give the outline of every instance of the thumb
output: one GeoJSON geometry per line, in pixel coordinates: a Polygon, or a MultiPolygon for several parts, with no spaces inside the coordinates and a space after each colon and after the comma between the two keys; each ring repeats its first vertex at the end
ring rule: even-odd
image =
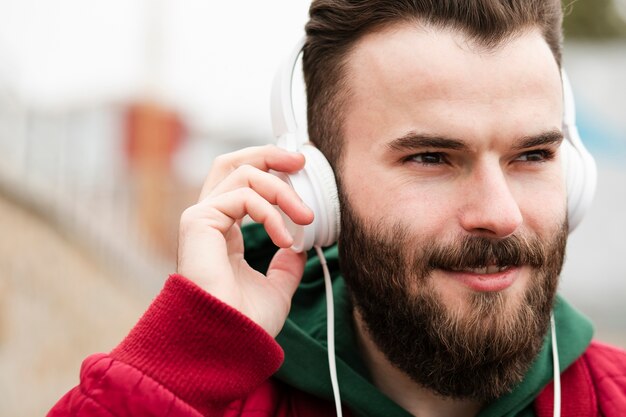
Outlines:
{"type": "Polygon", "coordinates": [[[266,276],[281,293],[290,301],[298,286],[302,277],[307,256],[305,252],[298,253],[290,249],[281,248],[275,254],[269,266],[266,276]]]}

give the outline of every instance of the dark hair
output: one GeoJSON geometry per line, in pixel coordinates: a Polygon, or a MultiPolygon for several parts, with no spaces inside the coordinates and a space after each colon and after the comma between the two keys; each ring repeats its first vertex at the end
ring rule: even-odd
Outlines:
{"type": "Polygon", "coordinates": [[[526,29],[533,27],[539,28],[560,68],[561,63],[562,21],[562,12],[560,0],[313,0],[309,11],[310,19],[305,27],[307,36],[303,53],[303,68],[307,94],[307,109],[309,139],[324,153],[333,167],[337,170],[342,150],[343,103],[347,97],[345,85],[345,60],[351,49],[362,36],[398,23],[415,23],[458,30],[483,47],[494,48],[526,29]]]}

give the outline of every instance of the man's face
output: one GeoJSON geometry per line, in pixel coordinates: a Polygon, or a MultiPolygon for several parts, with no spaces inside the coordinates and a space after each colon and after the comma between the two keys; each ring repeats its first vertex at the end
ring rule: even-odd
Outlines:
{"type": "Polygon", "coordinates": [[[339,170],[343,230],[339,241],[343,268],[357,307],[357,320],[362,320],[372,339],[391,362],[419,382],[444,395],[487,399],[500,395],[520,379],[541,344],[562,263],[567,232],[565,188],[560,154],[562,105],[559,71],[549,48],[538,31],[528,31],[493,49],[486,50],[456,32],[402,25],[363,37],[349,56],[347,74],[348,97],[344,125],[344,151],[339,170]],[[467,379],[480,379],[478,387],[467,385],[467,379]],[[491,383],[494,389],[480,388],[491,383]]]}

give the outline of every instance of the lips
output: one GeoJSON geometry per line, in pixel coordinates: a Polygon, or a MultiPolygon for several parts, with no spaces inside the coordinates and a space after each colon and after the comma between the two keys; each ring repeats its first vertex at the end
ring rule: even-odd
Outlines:
{"type": "Polygon", "coordinates": [[[511,266],[501,266],[491,265],[486,267],[456,269],[452,270],[442,270],[448,277],[462,284],[472,290],[478,292],[489,292],[502,291],[510,287],[518,277],[521,267],[511,266]]]}

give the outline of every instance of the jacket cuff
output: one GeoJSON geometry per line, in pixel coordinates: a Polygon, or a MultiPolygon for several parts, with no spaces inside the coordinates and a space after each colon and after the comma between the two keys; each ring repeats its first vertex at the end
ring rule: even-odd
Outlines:
{"type": "Polygon", "coordinates": [[[225,404],[247,395],[278,370],[283,360],[283,351],[273,338],[258,325],[238,311],[222,302],[180,275],[171,275],[150,307],[122,343],[111,352],[111,357],[131,365],[162,384],[182,399],[200,409],[207,409],[219,404],[225,404]]]}

